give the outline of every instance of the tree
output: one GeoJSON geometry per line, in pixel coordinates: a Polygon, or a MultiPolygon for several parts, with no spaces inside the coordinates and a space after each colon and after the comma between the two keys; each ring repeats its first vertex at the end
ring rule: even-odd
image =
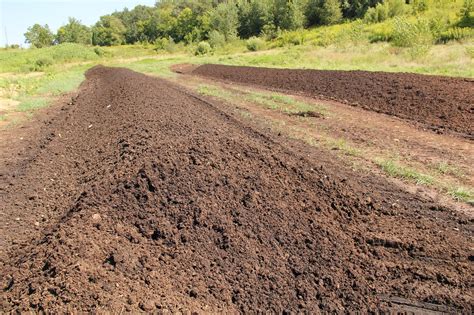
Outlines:
{"type": "Polygon", "coordinates": [[[237,29],[239,24],[237,7],[234,2],[228,1],[230,2],[221,3],[211,12],[210,17],[210,21],[212,29],[217,31],[224,35],[226,41],[230,40],[237,35],[237,29]]]}
{"type": "Polygon", "coordinates": [[[308,25],[328,25],[338,23],[342,18],[342,12],[341,7],[340,0],[308,0],[305,11],[306,16],[308,25]]]}
{"type": "Polygon", "coordinates": [[[118,17],[110,15],[100,17],[100,19],[92,29],[93,36],[92,39],[94,45],[104,46],[119,45],[125,43],[125,35],[126,29],[122,22],[118,17]]]}
{"type": "Polygon", "coordinates": [[[460,15],[461,19],[459,23],[459,26],[464,27],[468,27],[473,28],[474,26],[474,0],[464,0],[463,6],[460,12],[460,15]]]}
{"type": "Polygon", "coordinates": [[[124,25],[126,29],[125,35],[125,39],[126,43],[132,44],[137,42],[146,41],[152,41],[146,33],[146,28],[152,17],[156,9],[155,8],[142,5],[138,5],[131,10],[126,9],[126,8],[122,11],[113,13],[112,15],[117,17],[121,20],[124,25]]]}
{"type": "Polygon", "coordinates": [[[74,18],[70,17],[68,24],[65,25],[59,28],[56,37],[57,43],[63,43],[67,42],[84,44],[86,45],[90,45],[92,41],[92,34],[89,28],[81,23],[80,21],[74,18]]]}
{"type": "Polygon", "coordinates": [[[53,45],[54,43],[54,35],[50,30],[47,24],[43,26],[38,24],[34,24],[34,25],[28,28],[26,33],[24,34],[25,38],[25,43],[28,43],[37,48],[41,48],[53,45]]]}
{"type": "Polygon", "coordinates": [[[239,23],[238,32],[241,38],[249,38],[253,36],[257,36],[261,34],[265,25],[273,22],[273,18],[270,1],[266,0],[242,0],[238,5],[238,9],[239,23]]]}
{"type": "Polygon", "coordinates": [[[274,0],[274,9],[273,17],[275,26],[283,30],[294,30],[303,27],[304,25],[303,2],[300,0],[274,0]]]}
{"type": "Polygon", "coordinates": [[[364,16],[369,7],[374,7],[378,3],[380,3],[384,1],[382,0],[343,0],[342,2],[342,6],[343,16],[346,18],[360,18],[364,16]]]}
{"type": "Polygon", "coordinates": [[[321,12],[320,20],[322,25],[330,25],[335,24],[341,21],[342,17],[342,12],[339,0],[324,0],[324,1],[321,12]]]}

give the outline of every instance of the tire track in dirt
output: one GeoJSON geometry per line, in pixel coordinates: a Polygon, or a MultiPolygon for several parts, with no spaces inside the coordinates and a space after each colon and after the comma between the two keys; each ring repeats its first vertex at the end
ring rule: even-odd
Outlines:
{"type": "Polygon", "coordinates": [[[405,73],[387,73],[381,72],[280,69],[218,65],[208,64],[195,68],[189,67],[193,74],[217,79],[262,87],[319,98],[332,99],[373,111],[396,116],[414,122],[439,133],[449,131],[474,140],[474,80],[465,78],[456,78],[405,73]]]}
{"type": "Polygon", "coordinates": [[[90,70],[77,98],[43,128],[46,139],[30,162],[2,177],[0,196],[5,220],[20,216],[22,222],[29,222],[42,215],[46,217],[38,236],[29,235],[28,229],[2,228],[2,234],[11,243],[0,267],[3,288],[1,308],[5,311],[47,310],[53,312],[78,311],[237,311],[361,311],[390,309],[390,301],[423,306],[430,303],[441,309],[469,312],[472,308],[472,255],[471,251],[472,221],[461,215],[393,187],[383,179],[363,176],[340,165],[324,152],[278,137],[234,117],[224,104],[209,102],[166,81],[152,78],[123,69],[96,67],[90,70]],[[15,245],[15,238],[30,240],[15,245]]]}

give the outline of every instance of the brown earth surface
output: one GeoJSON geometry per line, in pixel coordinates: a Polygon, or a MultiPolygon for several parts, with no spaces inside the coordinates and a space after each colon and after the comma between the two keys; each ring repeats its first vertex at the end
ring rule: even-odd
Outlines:
{"type": "Polygon", "coordinates": [[[244,84],[256,86],[321,98],[322,97],[343,102],[366,109],[395,116],[421,124],[424,127],[442,133],[447,131],[457,133],[464,137],[474,139],[474,80],[466,78],[456,78],[405,73],[393,73],[358,71],[341,71],[290,69],[281,69],[217,65],[209,64],[189,69],[193,74],[208,77],[244,84]]]}
{"type": "Polygon", "coordinates": [[[28,150],[20,150],[17,164],[2,165],[0,183],[2,251],[1,255],[2,311],[70,311],[149,312],[162,310],[210,312],[305,311],[313,313],[328,311],[426,310],[471,313],[473,309],[472,276],[473,272],[472,219],[431,201],[397,188],[381,177],[366,175],[346,168],[326,152],[273,134],[234,115],[225,104],[203,99],[175,84],[122,69],[97,67],[88,71],[78,94],[42,125],[37,142],[31,142],[28,150]]]}

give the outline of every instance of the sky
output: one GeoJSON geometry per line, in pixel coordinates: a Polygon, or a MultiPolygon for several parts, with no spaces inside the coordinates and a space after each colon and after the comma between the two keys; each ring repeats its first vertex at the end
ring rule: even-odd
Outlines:
{"type": "Polygon", "coordinates": [[[131,9],[139,4],[153,6],[157,0],[52,0],[0,0],[0,46],[16,44],[26,47],[24,35],[28,27],[36,23],[42,24],[48,24],[51,30],[55,33],[59,27],[67,23],[69,17],[75,17],[84,24],[89,26],[95,24],[98,20],[100,16],[121,10],[125,7],[131,9]]]}

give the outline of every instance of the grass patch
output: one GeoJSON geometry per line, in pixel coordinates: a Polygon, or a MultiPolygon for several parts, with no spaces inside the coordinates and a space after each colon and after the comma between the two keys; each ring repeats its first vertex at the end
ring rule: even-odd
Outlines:
{"type": "Polygon", "coordinates": [[[231,93],[224,89],[216,87],[217,86],[203,85],[199,85],[198,90],[197,88],[198,93],[202,95],[220,98],[226,100],[230,100],[228,101],[235,99],[235,94],[231,93]]]}
{"type": "Polygon", "coordinates": [[[463,177],[463,172],[458,168],[446,162],[441,162],[437,164],[434,167],[437,172],[443,175],[452,175],[458,177],[463,177]]]}
{"type": "Polygon", "coordinates": [[[434,181],[433,177],[422,173],[409,167],[401,165],[399,162],[393,159],[376,159],[375,162],[385,173],[392,177],[400,178],[414,181],[418,184],[427,185],[431,185],[434,181]]]}
{"type": "Polygon", "coordinates": [[[349,145],[345,139],[339,138],[341,139],[327,139],[326,141],[332,150],[338,150],[349,156],[359,156],[363,155],[361,150],[356,148],[349,145]]]}
{"type": "Polygon", "coordinates": [[[48,98],[44,98],[38,97],[40,98],[31,98],[23,100],[16,108],[16,112],[17,111],[23,112],[36,110],[45,107],[49,105],[50,100],[48,98]]]}
{"type": "Polygon", "coordinates": [[[7,120],[7,116],[5,115],[0,115],[0,121],[6,121],[7,120]]]}
{"type": "Polygon", "coordinates": [[[474,204],[474,192],[470,189],[463,187],[457,187],[449,190],[449,194],[455,199],[458,201],[461,201],[466,202],[470,204],[474,204]]]}

